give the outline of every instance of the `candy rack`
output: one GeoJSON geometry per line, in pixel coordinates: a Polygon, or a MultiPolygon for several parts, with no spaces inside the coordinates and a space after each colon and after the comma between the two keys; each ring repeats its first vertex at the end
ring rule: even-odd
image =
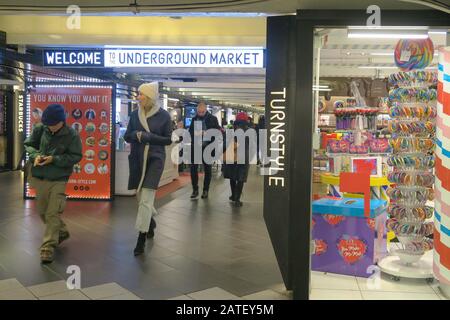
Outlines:
{"type": "Polygon", "coordinates": [[[433,190],[434,178],[433,170],[435,163],[433,153],[435,145],[436,117],[436,105],[437,91],[428,87],[436,84],[437,79],[434,73],[423,71],[412,71],[410,72],[400,72],[389,77],[389,83],[393,87],[389,94],[390,107],[389,113],[392,118],[388,126],[393,138],[389,141],[393,151],[387,162],[393,169],[388,175],[389,181],[393,184],[387,191],[390,201],[388,212],[390,217],[386,224],[387,228],[395,233],[402,247],[392,253],[399,258],[401,263],[410,266],[420,260],[426,252],[433,248],[433,241],[427,237],[433,233],[433,222],[425,222],[433,216],[433,208],[425,204],[433,199],[434,194],[433,190]]]}

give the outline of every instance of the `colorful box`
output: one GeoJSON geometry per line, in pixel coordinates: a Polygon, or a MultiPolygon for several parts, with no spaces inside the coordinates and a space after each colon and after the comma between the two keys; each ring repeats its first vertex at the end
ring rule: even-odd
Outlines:
{"type": "Polygon", "coordinates": [[[364,277],[370,277],[373,271],[368,267],[375,264],[387,254],[386,237],[386,221],[387,217],[386,210],[387,202],[383,200],[371,200],[370,209],[370,217],[364,217],[364,199],[348,198],[336,200],[325,198],[313,202],[312,207],[313,214],[312,223],[312,230],[313,248],[311,262],[311,270],[364,277]]]}

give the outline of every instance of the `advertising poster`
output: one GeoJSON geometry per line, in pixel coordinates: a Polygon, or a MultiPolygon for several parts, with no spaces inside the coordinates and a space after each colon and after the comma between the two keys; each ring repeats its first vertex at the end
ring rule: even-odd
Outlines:
{"type": "MultiPolygon", "coordinates": [[[[77,130],[81,139],[83,148],[83,159],[75,166],[65,191],[69,198],[96,199],[111,199],[111,173],[112,163],[111,159],[112,151],[111,145],[112,141],[112,87],[54,87],[38,87],[30,89],[29,102],[29,135],[34,126],[41,121],[42,113],[49,104],[57,103],[63,105],[66,111],[66,124],[77,130]]],[[[34,197],[35,193],[33,189],[27,187],[27,197],[34,197]]]]}

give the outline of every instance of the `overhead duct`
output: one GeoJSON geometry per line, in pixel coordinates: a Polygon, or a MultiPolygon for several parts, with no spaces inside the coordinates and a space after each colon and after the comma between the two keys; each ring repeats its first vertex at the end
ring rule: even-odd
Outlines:
{"type": "MultiPolygon", "coordinates": [[[[200,0],[169,4],[164,0],[148,2],[144,0],[140,1],[135,0],[133,3],[125,2],[115,5],[110,4],[106,5],[88,5],[78,4],[82,12],[132,12],[136,14],[147,11],[154,12],[179,12],[196,10],[221,9],[234,8],[245,5],[249,5],[262,4],[271,0],[200,0]]],[[[65,1],[67,2],[62,1],[57,5],[20,5],[16,4],[8,5],[0,5],[0,11],[28,12],[41,13],[66,13],[67,7],[73,2],[65,1]]]]}
{"type": "Polygon", "coordinates": [[[421,5],[425,6],[438,10],[442,11],[448,14],[450,14],[450,6],[441,1],[433,0],[400,0],[398,1],[412,3],[421,5]]]}

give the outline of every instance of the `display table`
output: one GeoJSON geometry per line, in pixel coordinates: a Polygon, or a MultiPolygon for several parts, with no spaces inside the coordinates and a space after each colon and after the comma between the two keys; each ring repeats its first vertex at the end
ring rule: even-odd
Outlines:
{"type": "MultiPolygon", "coordinates": [[[[116,159],[115,182],[115,195],[126,195],[131,196],[136,194],[136,190],[128,190],[129,169],[128,156],[131,153],[128,151],[116,151],[116,159]]],[[[172,162],[172,151],[176,146],[176,144],[171,144],[173,145],[166,146],[166,158],[164,170],[160,180],[159,187],[170,183],[179,176],[178,171],[178,165],[172,162]]]]}
{"type": "Polygon", "coordinates": [[[376,263],[387,254],[386,241],[386,208],[387,202],[383,200],[371,200],[370,207],[370,216],[364,216],[364,200],[348,198],[338,200],[323,198],[312,203],[313,216],[312,221],[312,236],[314,247],[312,254],[311,265],[311,270],[364,277],[369,277],[371,273],[368,268],[376,263]]]}

